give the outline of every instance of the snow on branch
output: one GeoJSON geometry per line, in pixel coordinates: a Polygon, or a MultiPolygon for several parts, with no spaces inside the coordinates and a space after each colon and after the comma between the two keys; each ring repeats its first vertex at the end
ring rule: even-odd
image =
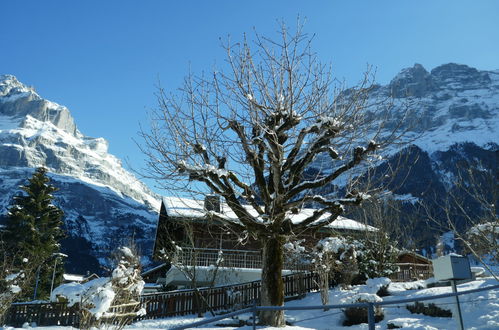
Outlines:
{"type": "Polygon", "coordinates": [[[302,181],[295,186],[287,192],[286,197],[289,200],[298,195],[304,191],[312,189],[321,187],[331,182],[337,178],[342,174],[346,172],[362,162],[366,156],[374,151],[378,148],[378,144],[374,141],[370,141],[367,147],[357,146],[359,147],[354,148],[353,154],[351,160],[346,163],[338,168],[330,174],[324,177],[319,178],[315,180],[309,181],[302,181]]]}

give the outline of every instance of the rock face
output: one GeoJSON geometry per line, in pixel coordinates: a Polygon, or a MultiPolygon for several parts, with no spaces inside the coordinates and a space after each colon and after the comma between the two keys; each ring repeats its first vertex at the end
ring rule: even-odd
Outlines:
{"type": "Polygon", "coordinates": [[[132,238],[139,244],[144,255],[149,255],[155,226],[158,203],[155,195],[133,175],[123,169],[119,160],[108,153],[108,143],[102,138],[93,138],[85,136],[80,132],[67,108],[42,98],[31,88],[24,85],[11,75],[2,75],[0,79],[0,216],[5,215],[18,186],[22,184],[32,175],[34,168],[41,166],[47,167],[53,184],[60,189],[55,195],[56,204],[65,211],[65,221],[68,237],[63,243],[63,250],[69,252],[68,271],[79,272],[88,271],[97,271],[98,264],[106,266],[106,257],[115,246],[132,238]]]}
{"type": "Polygon", "coordinates": [[[436,87],[431,75],[419,64],[415,64],[412,68],[408,68],[403,70],[390,82],[389,87],[392,95],[397,98],[401,98],[409,96],[416,97],[422,97],[436,88],[436,87]]]}
{"type": "MultiPolygon", "coordinates": [[[[399,107],[402,114],[404,107],[409,107],[412,111],[412,117],[405,120],[412,125],[407,129],[415,133],[416,143],[424,149],[433,151],[448,148],[452,143],[470,141],[482,146],[488,142],[497,142],[499,118],[499,71],[479,71],[464,65],[450,63],[437,67],[429,73],[418,63],[414,67],[402,70],[387,86],[380,86],[372,95],[373,99],[394,97],[394,106],[399,107]]],[[[393,126],[399,118],[393,118],[393,126]]]]}

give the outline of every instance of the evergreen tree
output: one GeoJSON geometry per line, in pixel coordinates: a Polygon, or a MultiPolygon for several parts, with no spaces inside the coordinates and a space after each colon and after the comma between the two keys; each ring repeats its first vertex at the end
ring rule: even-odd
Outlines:
{"type": "Polygon", "coordinates": [[[23,192],[14,197],[13,204],[9,210],[7,222],[3,234],[6,252],[11,255],[18,265],[22,267],[23,260],[16,260],[16,256],[21,256],[28,259],[34,271],[32,283],[28,283],[29,288],[23,290],[22,298],[30,300],[33,296],[33,290],[37,287],[37,299],[45,299],[49,296],[55,264],[59,264],[56,270],[55,286],[59,283],[62,277],[63,269],[63,264],[59,259],[56,263],[54,258],[58,258],[60,247],[59,241],[64,237],[62,226],[63,212],[57,207],[52,204],[53,197],[52,193],[58,189],[51,185],[45,168],[38,168],[25,186],[20,186],[23,192]]]}

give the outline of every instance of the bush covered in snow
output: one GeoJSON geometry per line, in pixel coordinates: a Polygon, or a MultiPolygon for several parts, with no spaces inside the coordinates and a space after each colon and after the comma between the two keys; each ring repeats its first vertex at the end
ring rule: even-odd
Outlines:
{"type": "Polygon", "coordinates": [[[391,280],[385,277],[379,277],[381,278],[368,279],[366,282],[366,290],[370,290],[370,293],[375,293],[377,296],[382,297],[387,296],[389,295],[388,288],[391,282],[391,280]]]}
{"type": "Polygon", "coordinates": [[[331,282],[334,284],[358,284],[370,278],[383,277],[389,276],[395,272],[397,268],[395,264],[397,249],[391,245],[382,247],[377,244],[376,240],[369,239],[357,240],[351,238],[339,237],[330,237],[319,241],[314,251],[313,263],[318,267],[326,267],[330,270],[331,276],[331,282]],[[332,259],[334,263],[325,262],[332,259]],[[325,266],[326,263],[330,263],[330,266],[325,266]]]}
{"type": "MultiPolygon", "coordinates": [[[[349,326],[368,322],[368,315],[367,308],[350,307],[348,308],[344,308],[343,312],[345,316],[345,319],[343,323],[344,326],[349,326]]],[[[341,299],[340,302],[342,304],[351,304],[371,302],[380,302],[383,300],[375,294],[367,293],[358,293],[351,296],[341,299]]],[[[375,318],[375,322],[383,321],[384,316],[383,309],[379,306],[375,306],[374,309],[375,318]]]]}
{"type": "Polygon", "coordinates": [[[67,302],[69,307],[79,302],[81,310],[81,317],[80,326],[84,328],[88,328],[102,324],[111,323],[120,328],[132,321],[134,317],[145,314],[145,309],[141,308],[140,303],[140,294],[144,286],[144,282],[141,277],[140,272],[140,265],[138,256],[129,247],[119,247],[114,254],[117,263],[110,277],[106,277],[95,279],[83,284],[75,283],[64,284],[56,288],[53,292],[51,298],[52,301],[63,301],[67,302]]]}

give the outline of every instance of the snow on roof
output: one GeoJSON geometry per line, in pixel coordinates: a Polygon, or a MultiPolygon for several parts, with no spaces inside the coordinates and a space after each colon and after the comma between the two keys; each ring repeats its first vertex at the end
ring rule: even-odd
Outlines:
{"type": "Polygon", "coordinates": [[[85,278],[83,275],[69,274],[64,273],[63,276],[64,281],[78,282],[82,282],[85,278]]]}
{"type": "MultiPolygon", "coordinates": [[[[177,197],[163,197],[162,201],[168,215],[172,217],[189,218],[193,218],[197,219],[206,217],[207,212],[204,206],[204,201],[177,197]]],[[[327,226],[328,228],[342,230],[369,231],[377,231],[377,228],[340,216],[337,219],[327,226]]],[[[220,203],[220,211],[217,215],[222,217],[230,221],[239,222],[239,221],[236,215],[226,203],[220,203]]],[[[290,214],[289,216],[292,222],[297,224],[311,216],[316,209],[304,208],[297,214],[290,214]]],[[[249,205],[245,206],[249,213],[256,217],[258,213],[249,205]]],[[[331,216],[327,212],[316,221],[323,220],[331,216]]]]}
{"type": "Polygon", "coordinates": [[[372,226],[367,225],[354,220],[339,216],[333,223],[328,226],[329,228],[336,229],[346,230],[367,231],[377,231],[378,229],[372,226]]]}
{"type": "Polygon", "coordinates": [[[144,271],[143,271],[141,275],[144,276],[145,276],[155,271],[165,267],[166,266],[168,265],[165,263],[161,263],[161,264],[151,268],[144,271]]]}

